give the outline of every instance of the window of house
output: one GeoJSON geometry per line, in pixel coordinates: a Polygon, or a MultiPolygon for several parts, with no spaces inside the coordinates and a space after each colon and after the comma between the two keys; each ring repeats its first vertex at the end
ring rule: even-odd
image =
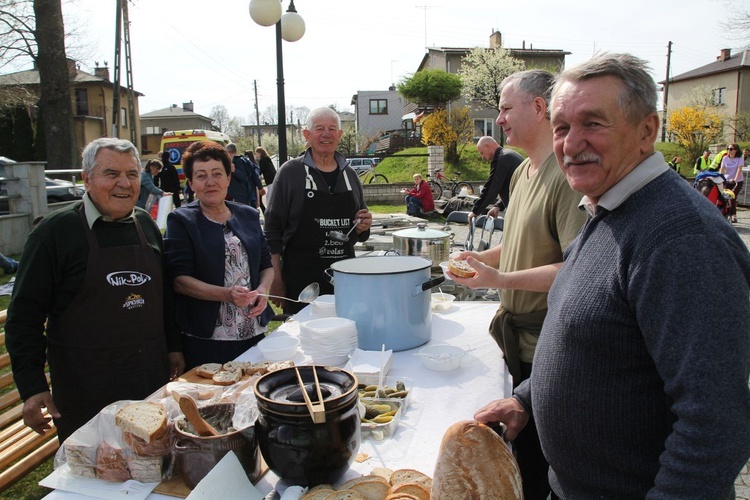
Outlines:
{"type": "Polygon", "coordinates": [[[120,111],[120,126],[124,128],[127,127],[127,109],[123,107],[120,111]]]}
{"type": "Polygon", "coordinates": [[[483,119],[474,119],[474,139],[477,139],[483,136],[493,136],[493,132],[494,120],[489,118],[483,119]]]}
{"type": "Polygon", "coordinates": [[[713,97],[714,105],[721,106],[726,104],[726,87],[722,87],[713,90],[713,97]]]}
{"type": "Polygon", "coordinates": [[[87,89],[75,89],[75,112],[76,116],[85,116],[89,114],[88,104],[87,97],[87,89]]]}
{"type": "Polygon", "coordinates": [[[370,99],[369,104],[370,102],[370,114],[377,114],[379,115],[384,114],[388,114],[387,99],[370,99]]]}
{"type": "Polygon", "coordinates": [[[162,135],[162,133],[160,127],[156,126],[147,126],[146,129],[146,134],[149,135],[162,135]]]}

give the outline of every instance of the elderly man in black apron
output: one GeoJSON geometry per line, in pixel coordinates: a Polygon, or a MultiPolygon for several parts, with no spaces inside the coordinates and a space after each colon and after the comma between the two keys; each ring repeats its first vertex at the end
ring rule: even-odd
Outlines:
{"type": "MultiPolygon", "coordinates": [[[[338,114],[329,108],[318,108],[310,112],[303,132],[309,147],[304,154],[285,163],[279,170],[274,180],[274,194],[265,214],[265,230],[273,260],[275,275],[270,294],[295,299],[303,288],[313,282],[320,283],[321,294],[333,294],[333,287],[326,278],[324,272],[332,263],[354,256],[354,243],[368,240],[373,215],[367,210],[362,187],[354,170],[348,166],[344,157],[336,149],[343,133],[338,114]],[[346,242],[330,237],[330,232],[337,231],[347,234],[353,228],[351,235],[346,242]]],[[[282,300],[273,300],[278,305],[283,305],[285,313],[296,313],[305,305],[282,300]]]]}
{"type": "Polygon", "coordinates": [[[160,231],[147,212],[134,208],[139,193],[141,166],[136,148],[128,141],[103,137],[92,142],[83,151],[83,178],[87,191],[82,201],[47,216],[30,235],[25,247],[5,327],[7,348],[11,359],[15,382],[24,401],[24,423],[40,434],[50,428],[49,419],[41,410],[46,407],[56,423],[60,443],[108,404],[123,399],[143,399],[184,370],[179,331],[174,323],[171,294],[164,286],[163,244],[160,231]],[[52,387],[51,394],[44,372],[44,362],[48,360],[52,387]]]}

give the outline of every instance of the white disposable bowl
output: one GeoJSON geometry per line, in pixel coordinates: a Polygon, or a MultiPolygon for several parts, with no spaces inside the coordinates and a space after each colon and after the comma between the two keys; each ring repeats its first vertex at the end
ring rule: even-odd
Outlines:
{"type": "Polygon", "coordinates": [[[445,344],[437,344],[422,348],[417,353],[426,367],[432,370],[439,371],[449,371],[459,368],[465,352],[462,348],[445,344]]]}
{"type": "Polygon", "coordinates": [[[451,307],[452,303],[455,299],[455,296],[453,295],[441,292],[436,292],[431,294],[431,306],[433,310],[438,311],[447,309],[451,307]]]}
{"type": "Polygon", "coordinates": [[[299,346],[299,339],[287,335],[279,336],[268,337],[260,341],[257,345],[265,359],[272,361],[278,361],[291,360],[295,355],[299,346]]]}

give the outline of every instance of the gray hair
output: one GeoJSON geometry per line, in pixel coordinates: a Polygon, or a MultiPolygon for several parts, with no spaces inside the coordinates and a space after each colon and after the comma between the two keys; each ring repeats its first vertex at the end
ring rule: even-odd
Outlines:
{"type": "Polygon", "coordinates": [[[554,81],[554,75],[547,71],[539,69],[533,69],[514,73],[505,78],[501,84],[501,92],[507,85],[514,84],[522,91],[533,98],[542,97],[549,108],[550,96],[552,85],[554,81]]]}
{"type": "Polygon", "coordinates": [[[655,82],[649,74],[650,68],[648,62],[629,54],[619,53],[602,53],[583,63],[562,72],[555,81],[552,92],[553,100],[562,85],[566,82],[574,82],[609,76],[616,78],[622,83],[622,88],[617,97],[618,106],[625,111],[628,120],[632,123],[636,123],[648,115],[656,112],[657,90],[655,82]]]}
{"type": "Polygon", "coordinates": [[[312,130],[313,124],[316,119],[323,117],[328,117],[335,118],[337,122],[338,129],[341,130],[341,122],[340,117],[336,111],[328,107],[320,107],[313,110],[308,114],[305,127],[308,130],[312,130]]]}
{"type": "Polygon", "coordinates": [[[237,148],[235,144],[233,143],[228,143],[225,148],[228,152],[233,153],[237,153],[237,148]]]}
{"type": "Polygon", "coordinates": [[[141,170],[141,164],[138,150],[130,141],[116,138],[100,138],[92,141],[85,147],[82,153],[82,170],[87,176],[91,175],[96,165],[95,160],[98,153],[101,149],[109,149],[121,153],[130,153],[135,159],[137,163],[139,171],[141,170]]]}

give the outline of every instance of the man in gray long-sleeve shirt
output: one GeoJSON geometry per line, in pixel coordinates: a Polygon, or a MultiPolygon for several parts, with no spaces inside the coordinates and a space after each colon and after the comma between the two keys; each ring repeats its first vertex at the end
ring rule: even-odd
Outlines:
{"type": "Polygon", "coordinates": [[[570,246],[548,297],[549,309],[536,350],[531,378],[517,387],[514,397],[489,404],[474,417],[481,422],[502,421],[508,425],[507,437],[511,440],[533,415],[550,469],[550,485],[560,498],[733,498],[733,482],[750,456],[750,334],[750,251],[719,212],[671,171],[653,145],[660,121],[656,111],[656,89],[643,61],[628,55],[604,54],[560,74],[553,90],[551,112],[556,157],[572,188],[584,195],[581,205],[588,213],[588,222],[570,246]],[[705,293],[720,282],[721,292],[705,293]]]}

